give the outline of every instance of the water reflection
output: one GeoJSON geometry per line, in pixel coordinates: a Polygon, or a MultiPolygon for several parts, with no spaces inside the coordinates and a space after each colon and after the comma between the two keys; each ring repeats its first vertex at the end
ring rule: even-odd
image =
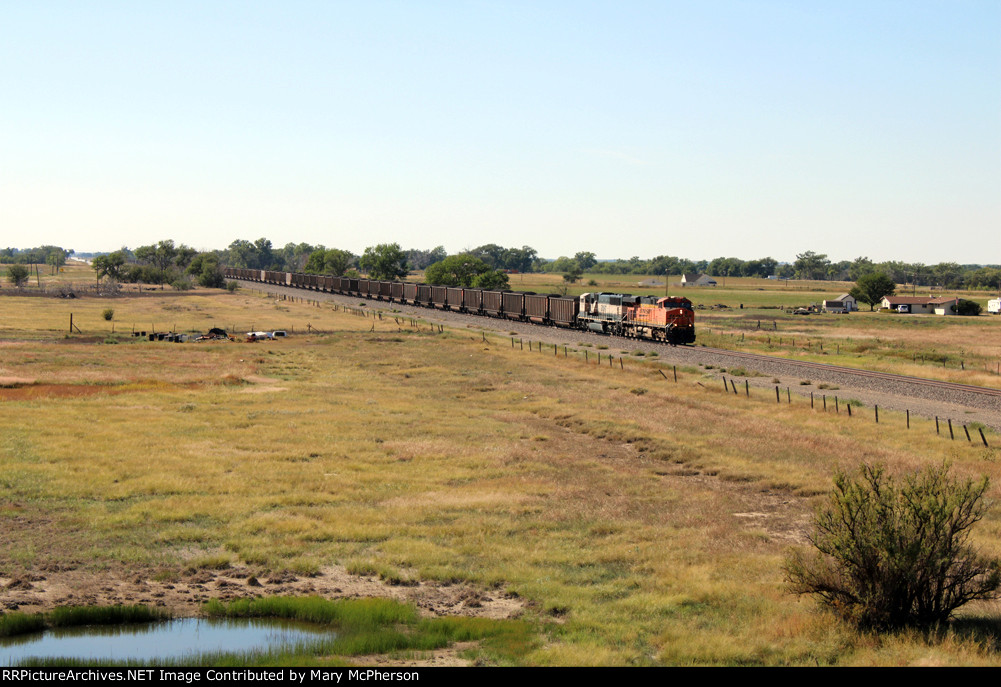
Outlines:
{"type": "Polygon", "coordinates": [[[0,665],[12,665],[29,658],[71,658],[100,661],[152,661],[174,659],[219,652],[237,653],[294,647],[320,640],[334,639],[335,633],[321,626],[271,619],[178,619],[165,622],[135,625],[92,626],[58,629],[0,640],[0,665]]]}

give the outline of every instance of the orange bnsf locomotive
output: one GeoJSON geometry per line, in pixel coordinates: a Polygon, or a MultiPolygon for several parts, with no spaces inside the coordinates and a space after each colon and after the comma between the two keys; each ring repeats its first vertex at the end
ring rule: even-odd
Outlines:
{"type": "Polygon", "coordinates": [[[538,324],[593,331],[612,335],[661,341],[674,345],[695,343],[694,312],[690,300],[682,297],[655,297],[608,293],[585,293],[578,297],[471,288],[438,286],[405,282],[396,282],[239,268],[224,268],[225,277],[229,278],[352,296],[444,310],[530,322],[538,324]]]}

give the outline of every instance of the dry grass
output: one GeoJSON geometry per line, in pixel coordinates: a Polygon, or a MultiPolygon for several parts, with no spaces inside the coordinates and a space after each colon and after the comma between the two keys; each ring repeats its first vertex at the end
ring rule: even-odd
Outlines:
{"type": "MultiPolygon", "coordinates": [[[[783,590],[781,563],[789,546],[803,539],[815,495],[826,492],[834,468],[851,468],[863,457],[903,470],[949,458],[959,473],[999,475],[996,451],[928,439],[928,432],[887,432],[885,427],[761,398],[726,395],[701,387],[697,374],[683,374],[678,384],[664,380],[647,362],[621,369],[584,364],[583,359],[531,355],[462,330],[441,335],[400,331],[392,321],[365,319],[297,303],[283,305],[286,321],[309,323],[328,333],[260,343],[178,344],[126,341],[116,347],[51,333],[65,314],[65,302],[31,299],[32,316],[5,334],[2,376],[37,379],[39,385],[75,385],[116,391],[0,400],[0,527],[0,571],[11,574],[67,566],[90,570],[121,568],[148,571],[163,565],[211,566],[237,560],[270,570],[315,570],[333,562],[404,585],[417,578],[500,588],[524,597],[545,628],[546,640],[521,657],[530,664],[998,664],[997,647],[961,627],[942,640],[903,635],[875,640],[855,634],[783,590]]],[[[274,303],[244,293],[115,302],[116,312],[189,303],[243,322],[261,317],[274,303]]],[[[979,545],[1000,555],[1001,516],[993,512],[978,534],[979,545]]],[[[974,608],[973,625],[997,627],[998,608],[974,608]]],[[[14,298],[0,299],[6,321],[17,318],[14,298]]],[[[105,304],[77,302],[77,313],[98,312],[105,304]]]]}

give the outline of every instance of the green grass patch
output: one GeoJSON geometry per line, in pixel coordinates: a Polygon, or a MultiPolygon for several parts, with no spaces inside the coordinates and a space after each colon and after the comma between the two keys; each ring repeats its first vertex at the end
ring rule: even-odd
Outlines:
{"type": "Polygon", "coordinates": [[[378,598],[327,600],[317,597],[265,597],[256,599],[244,599],[226,603],[214,599],[204,606],[204,612],[211,617],[266,617],[283,618],[323,624],[334,624],[344,628],[368,628],[400,623],[414,623],[417,619],[416,607],[388,599],[378,598]]]}
{"type": "Polygon", "coordinates": [[[0,615],[0,637],[11,637],[38,632],[51,628],[62,628],[89,625],[117,625],[154,622],[166,620],[171,617],[167,611],[142,605],[120,605],[116,606],[81,607],[59,607],[48,613],[40,613],[30,614],[15,612],[0,615]]]}
{"type": "Polygon", "coordinates": [[[0,616],[0,637],[12,637],[25,634],[39,632],[45,629],[46,625],[44,614],[28,614],[20,612],[12,612],[0,616]]]}
{"type": "Polygon", "coordinates": [[[58,607],[46,615],[46,621],[50,627],[70,627],[86,625],[116,625],[153,622],[169,619],[170,615],[167,611],[142,605],[118,605],[114,606],[80,607],[58,607]]]}
{"type": "Polygon", "coordinates": [[[226,603],[213,600],[204,605],[204,612],[211,617],[245,618],[249,617],[290,619],[332,626],[338,635],[329,642],[318,643],[310,649],[318,654],[345,657],[419,651],[429,651],[449,646],[453,643],[487,640],[480,649],[474,650],[486,663],[514,664],[537,642],[535,628],[527,622],[481,618],[453,617],[421,619],[413,605],[380,598],[328,600],[317,597],[267,597],[226,603]]]}

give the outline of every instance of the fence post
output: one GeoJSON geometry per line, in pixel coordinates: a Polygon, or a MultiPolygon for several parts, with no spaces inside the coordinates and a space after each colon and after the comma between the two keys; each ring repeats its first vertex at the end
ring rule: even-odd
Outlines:
{"type": "Polygon", "coordinates": [[[965,433],[968,440],[968,442],[972,442],[966,423],[963,427],[965,433]]]}
{"type": "Polygon", "coordinates": [[[874,406],[875,412],[875,420],[878,425],[879,422],[878,409],[878,405],[876,405],[874,406]]]}
{"type": "Polygon", "coordinates": [[[677,372],[676,365],[673,366],[674,381],[677,382],[677,372]]]}
{"type": "Polygon", "coordinates": [[[978,428],[979,433],[983,443],[985,447],[988,447],[988,444],[984,435],[983,430],[982,428],[978,428]]]}
{"type": "Polygon", "coordinates": [[[940,434],[939,419],[936,415],[935,418],[936,434],[938,435],[940,434]]]}
{"type": "Polygon", "coordinates": [[[948,423],[950,433],[950,437],[953,441],[955,438],[951,421],[949,418],[948,423]]]}
{"type": "Polygon", "coordinates": [[[749,384],[748,380],[745,379],[745,394],[749,399],[749,384]]]}
{"type": "Polygon", "coordinates": [[[780,399],[779,388],[776,384],[775,391],[776,395],[776,399],[777,403],[780,403],[780,399]]]}
{"type": "Polygon", "coordinates": [[[849,417],[852,417],[852,408],[851,403],[849,403],[846,405],[849,417]]]}

